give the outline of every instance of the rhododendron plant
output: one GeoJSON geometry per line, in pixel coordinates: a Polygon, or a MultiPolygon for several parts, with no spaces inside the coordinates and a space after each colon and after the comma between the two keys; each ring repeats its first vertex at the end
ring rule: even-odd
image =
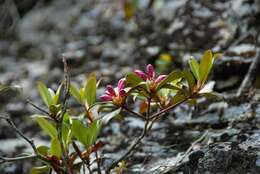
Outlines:
{"type": "MultiPolygon", "coordinates": [[[[48,145],[36,144],[20,132],[9,118],[5,118],[15,131],[31,145],[34,153],[14,158],[10,158],[0,157],[0,163],[29,159],[37,159],[42,162],[42,166],[33,168],[31,173],[35,174],[47,171],[59,174],[76,174],[81,172],[85,173],[85,167],[89,173],[96,171],[100,174],[104,171],[107,174],[111,173],[112,170],[121,171],[125,168],[124,161],[136,148],[141,141],[149,132],[155,122],[159,120],[169,111],[175,108],[182,103],[196,100],[199,97],[218,96],[213,92],[208,93],[204,89],[215,57],[209,49],[203,55],[199,63],[192,57],[189,62],[190,70],[178,71],[173,71],[167,75],[156,75],[154,67],[150,64],[146,66],[146,71],[136,70],[126,75],[125,78],[119,80],[116,89],[112,85],[108,85],[104,93],[100,98],[102,102],[96,101],[96,94],[98,83],[94,74],[91,74],[84,85],[79,88],[74,84],[70,82],[66,62],[64,59],[64,72],[65,76],[64,81],[56,91],[46,87],[43,83],[39,82],[38,87],[39,93],[46,108],[41,108],[31,102],[31,104],[42,113],[34,114],[33,117],[46,134],[49,135],[50,141],[48,145]],[[118,159],[110,159],[110,165],[104,167],[102,161],[102,148],[104,143],[97,138],[104,127],[112,118],[120,114],[126,116],[134,116],[144,121],[144,124],[142,132],[118,159]],[[71,95],[75,99],[74,102],[78,103],[83,109],[75,108],[67,104],[67,100],[71,95]],[[131,108],[136,100],[140,100],[140,113],[131,108]]],[[[105,143],[109,145],[110,141],[105,143]]]]}

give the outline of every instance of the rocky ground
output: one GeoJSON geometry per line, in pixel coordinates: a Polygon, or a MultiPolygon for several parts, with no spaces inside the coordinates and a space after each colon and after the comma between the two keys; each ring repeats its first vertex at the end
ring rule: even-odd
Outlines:
{"type": "MultiPolygon", "coordinates": [[[[102,86],[110,83],[114,83],[128,72],[141,67],[149,63],[156,65],[158,70],[168,72],[174,69],[182,69],[187,67],[187,60],[191,54],[199,59],[201,53],[207,49],[223,53],[222,58],[216,61],[210,80],[214,85],[214,90],[222,94],[224,98],[220,100],[205,101],[200,100],[197,108],[191,108],[185,105],[180,106],[155,125],[149,136],[144,139],[134,156],[127,160],[128,167],[126,173],[186,173],[211,174],[260,173],[260,89],[260,70],[259,66],[260,52],[260,3],[256,0],[181,0],[172,0],[156,1],[151,5],[149,0],[141,0],[132,15],[126,19],[121,1],[117,0],[50,0],[46,1],[18,0],[4,0],[0,5],[0,83],[13,85],[14,88],[0,95],[0,113],[8,113],[21,130],[41,144],[46,143],[46,138],[39,130],[35,123],[30,119],[30,115],[36,111],[25,101],[29,99],[38,105],[42,105],[36,90],[36,82],[40,80],[55,88],[62,79],[63,74],[61,57],[67,57],[69,65],[71,78],[74,82],[81,83],[90,72],[96,72],[97,76],[102,79],[102,86]]],[[[135,118],[127,117],[124,121],[112,123],[104,129],[101,137],[103,141],[109,143],[105,147],[107,157],[114,158],[119,154],[123,153],[131,140],[141,131],[142,121],[135,118]]],[[[0,121],[0,155],[12,156],[26,151],[26,143],[20,140],[4,121],[0,121]]],[[[10,174],[19,173],[28,173],[32,162],[0,165],[0,173],[10,174]]],[[[104,160],[105,165],[110,161],[104,160]]],[[[102,88],[97,93],[103,92],[102,88]]]]}

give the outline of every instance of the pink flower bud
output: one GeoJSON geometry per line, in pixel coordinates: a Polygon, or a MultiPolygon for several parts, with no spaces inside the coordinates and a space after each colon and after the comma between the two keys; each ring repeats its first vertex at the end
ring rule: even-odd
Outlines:
{"type": "Polygon", "coordinates": [[[157,84],[164,80],[167,76],[168,75],[160,75],[156,78],[155,83],[157,84]]]}
{"type": "Polygon", "coordinates": [[[107,85],[106,90],[106,94],[111,96],[115,96],[116,94],[112,85],[107,85]]]}
{"type": "Polygon", "coordinates": [[[146,74],[142,71],[140,70],[135,70],[134,73],[138,76],[144,80],[148,79],[147,78],[146,74]]]}
{"type": "Polygon", "coordinates": [[[125,86],[124,83],[124,79],[120,79],[118,83],[118,90],[120,94],[120,90],[121,92],[123,90],[125,86]]]}
{"type": "Polygon", "coordinates": [[[104,101],[112,101],[113,100],[112,96],[107,95],[104,95],[100,96],[101,100],[104,101]]]}
{"type": "Polygon", "coordinates": [[[154,67],[150,64],[148,64],[146,68],[146,72],[149,79],[153,79],[155,76],[155,72],[154,67]]]}
{"type": "Polygon", "coordinates": [[[126,96],[126,94],[125,90],[121,90],[120,92],[119,90],[119,96],[122,97],[126,96]]]}

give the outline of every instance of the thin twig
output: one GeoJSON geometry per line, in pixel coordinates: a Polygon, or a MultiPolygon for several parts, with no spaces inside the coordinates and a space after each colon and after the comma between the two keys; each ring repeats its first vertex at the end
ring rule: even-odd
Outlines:
{"type": "Polygon", "coordinates": [[[91,173],[90,166],[89,162],[87,161],[85,161],[87,160],[83,158],[81,154],[80,150],[77,145],[74,141],[72,141],[72,145],[75,151],[83,163],[83,167],[84,166],[86,165],[89,171],[89,173],[91,173]]]}
{"type": "MultiPolygon", "coordinates": [[[[36,146],[33,141],[24,135],[16,126],[9,116],[0,116],[0,119],[2,119],[6,120],[13,130],[29,144],[32,148],[35,154],[21,157],[6,158],[8,157],[0,157],[0,163],[11,162],[17,161],[21,160],[30,159],[36,158],[42,161],[47,164],[51,165],[51,162],[45,157],[38,153],[36,146]]],[[[64,170],[61,167],[54,164],[56,168],[58,168],[62,171],[64,170]]]]}
{"type": "Polygon", "coordinates": [[[60,116],[58,120],[57,128],[58,132],[58,138],[61,145],[62,156],[65,166],[66,171],[64,172],[66,173],[71,172],[69,173],[73,172],[69,170],[68,162],[69,158],[64,145],[62,132],[63,128],[63,119],[66,112],[67,106],[67,100],[69,96],[70,81],[68,72],[68,68],[67,63],[65,58],[63,58],[64,70],[64,89],[63,94],[64,92],[64,98],[62,104],[62,110],[60,116]]]}
{"type": "Polygon", "coordinates": [[[23,156],[10,158],[8,157],[0,157],[0,164],[6,163],[9,162],[22,161],[23,160],[34,159],[38,157],[37,155],[30,155],[28,156],[23,156]]]}
{"type": "Polygon", "coordinates": [[[155,119],[153,118],[159,117],[163,114],[169,111],[170,110],[171,110],[181,104],[185,102],[189,99],[191,98],[189,97],[186,98],[180,102],[172,105],[156,113],[149,117],[150,120],[155,119]]]}
{"type": "Polygon", "coordinates": [[[38,156],[38,152],[36,147],[33,141],[33,140],[30,139],[23,134],[16,126],[9,116],[0,116],[0,118],[6,120],[8,123],[12,128],[13,130],[14,128],[15,132],[27,142],[28,142],[28,143],[32,148],[36,156],[37,154],[38,156]]]}
{"type": "Polygon", "coordinates": [[[109,174],[111,170],[117,166],[117,164],[127,157],[136,147],[145,136],[147,133],[147,129],[146,129],[149,122],[149,120],[146,120],[145,123],[145,125],[143,130],[140,136],[134,140],[134,141],[125,153],[120,157],[116,160],[112,162],[112,164],[106,169],[105,173],[108,174],[109,174]]]}
{"type": "Polygon", "coordinates": [[[182,101],[173,105],[170,106],[150,116],[150,100],[148,97],[148,105],[146,118],[144,128],[140,136],[137,138],[135,140],[131,145],[129,149],[119,158],[113,162],[112,163],[106,170],[105,173],[108,174],[109,174],[112,169],[121,161],[127,157],[135,148],[146,135],[151,129],[154,122],[161,117],[161,115],[183,103],[189,99],[191,97],[187,97],[182,101]]]}
{"type": "Polygon", "coordinates": [[[129,112],[130,113],[131,113],[136,116],[143,119],[144,117],[144,116],[138,113],[133,111],[133,110],[130,109],[125,106],[122,106],[122,108],[129,112]]]}
{"type": "Polygon", "coordinates": [[[35,108],[41,112],[45,114],[49,115],[49,112],[43,109],[36,105],[32,102],[29,100],[27,100],[27,104],[28,103],[35,108]]]}
{"type": "Polygon", "coordinates": [[[112,162],[112,164],[106,169],[105,173],[108,174],[109,174],[111,170],[117,166],[119,162],[120,162],[128,156],[136,147],[146,135],[148,133],[147,129],[149,124],[150,106],[151,102],[151,97],[149,97],[147,101],[148,101],[147,113],[146,115],[145,124],[142,132],[140,136],[134,140],[134,141],[125,153],[120,157],[116,160],[112,162]]]}

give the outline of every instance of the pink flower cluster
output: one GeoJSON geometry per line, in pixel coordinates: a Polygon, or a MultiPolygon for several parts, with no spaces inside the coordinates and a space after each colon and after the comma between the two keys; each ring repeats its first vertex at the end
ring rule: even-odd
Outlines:
{"type": "Polygon", "coordinates": [[[122,79],[120,79],[118,83],[117,88],[115,88],[111,85],[107,85],[105,92],[105,94],[100,97],[102,101],[111,101],[116,105],[122,105],[124,102],[126,95],[126,91],[124,89],[125,85],[124,84],[124,80],[122,79]]]}
{"type": "MultiPolygon", "coordinates": [[[[115,88],[111,85],[107,85],[105,92],[105,94],[100,97],[102,101],[112,101],[112,103],[118,106],[122,106],[125,103],[126,95],[124,80],[122,79],[120,79],[116,88],[115,88]]],[[[155,91],[158,84],[166,78],[166,75],[162,75],[156,76],[156,74],[154,68],[151,64],[148,64],[146,67],[146,72],[144,72],[140,70],[135,70],[134,73],[149,84],[150,91],[155,91]]]]}
{"type": "Polygon", "coordinates": [[[146,72],[144,72],[140,70],[136,70],[134,71],[136,75],[143,79],[145,81],[149,81],[150,83],[150,89],[153,90],[156,88],[159,83],[165,79],[167,75],[160,75],[156,77],[156,74],[154,68],[151,64],[148,64],[146,67],[146,72]]]}

